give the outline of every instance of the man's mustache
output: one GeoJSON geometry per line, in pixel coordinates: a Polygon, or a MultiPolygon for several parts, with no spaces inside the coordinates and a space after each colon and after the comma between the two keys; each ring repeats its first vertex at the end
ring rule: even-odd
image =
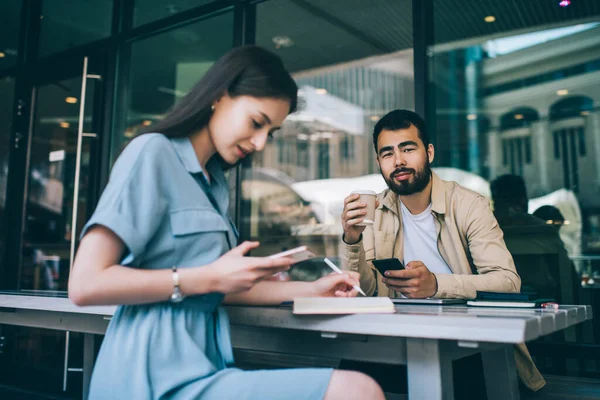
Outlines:
{"type": "Polygon", "coordinates": [[[393,178],[398,175],[402,173],[414,173],[415,171],[414,169],[406,168],[395,169],[390,175],[390,178],[393,178]]]}

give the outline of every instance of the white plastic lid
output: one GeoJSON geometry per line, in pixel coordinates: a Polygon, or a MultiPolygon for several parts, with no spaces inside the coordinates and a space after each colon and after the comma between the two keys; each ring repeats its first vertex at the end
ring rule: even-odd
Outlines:
{"type": "Polygon", "coordinates": [[[375,191],[369,190],[354,190],[356,191],[352,191],[351,194],[368,195],[375,195],[376,197],[377,193],[375,191]]]}

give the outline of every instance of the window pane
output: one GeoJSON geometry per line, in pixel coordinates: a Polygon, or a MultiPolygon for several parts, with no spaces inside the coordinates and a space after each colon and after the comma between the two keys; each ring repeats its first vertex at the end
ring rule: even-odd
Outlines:
{"type": "Polygon", "coordinates": [[[40,57],[89,43],[110,36],[111,27],[113,1],[101,0],[62,0],[58,2],[51,0],[44,0],[42,3],[41,28],[39,50],[40,57]]]}
{"type": "MultiPolygon", "coordinates": [[[[289,117],[261,157],[253,159],[252,166],[243,171],[241,231],[245,238],[259,239],[262,245],[255,254],[270,254],[297,245],[309,244],[318,255],[336,256],[341,234],[340,217],[344,198],[354,189],[382,189],[386,186],[378,171],[372,143],[372,132],[375,122],[388,111],[398,108],[414,109],[412,2],[408,0],[386,0],[367,2],[359,0],[307,1],[271,0],[257,5],[256,43],[279,54],[297,82],[302,106],[299,112],[289,117]],[[359,177],[365,179],[349,181],[344,179],[359,177]]],[[[310,271],[292,278],[297,279],[311,279],[326,271],[310,271]]]]}
{"type": "MultiPolygon", "coordinates": [[[[75,167],[77,148],[77,130],[82,80],[81,76],[37,86],[36,91],[30,150],[30,161],[27,200],[23,238],[20,290],[53,290],[66,291],[70,264],[70,244],[74,229],[70,226],[73,209],[72,195],[74,188],[75,167]],[[66,98],[78,98],[78,103],[66,102],[66,98]]],[[[89,175],[89,164],[90,142],[85,140],[82,144],[82,155],[81,176],[85,177],[89,175]]],[[[93,108],[93,86],[90,81],[86,98],[86,119],[91,120],[90,112],[93,108]]],[[[79,228],[74,231],[79,231],[83,222],[81,216],[86,214],[87,203],[82,195],[79,201],[79,228]]],[[[87,179],[81,179],[80,193],[85,193],[87,186],[87,179]]]]}
{"type": "Polygon", "coordinates": [[[211,2],[213,0],[171,0],[167,2],[160,0],[135,0],[134,17],[134,27],[162,19],[211,2]]]}
{"type": "Polygon", "coordinates": [[[10,141],[11,133],[13,102],[15,84],[14,79],[10,77],[0,79],[0,264],[4,259],[6,235],[8,232],[8,227],[5,221],[6,213],[7,176],[8,178],[10,141]]]}
{"type": "MultiPolygon", "coordinates": [[[[443,167],[442,179],[453,180],[491,199],[490,182],[504,174],[516,174],[524,180],[528,199],[523,196],[514,182],[496,191],[495,213],[522,280],[522,290],[534,290],[568,302],[585,302],[589,292],[580,287],[600,278],[600,199],[597,194],[600,170],[600,53],[600,1],[527,1],[513,2],[484,0],[480,1],[434,0],[434,45],[427,50],[431,56],[429,74],[433,80],[436,114],[428,123],[434,125],[436,152],[435,167],[443,167]],[[551,223],[552,235],[539,227],[551,223]],[[542,284],[545,274],[555,283],[542,284]]],[[[538,365],[543,372],[551,373],[553,366],[544,362],[538,365]]],[[[568,340],[575,340],[574,332],[566,332],[568,340]]]]}
{"type": "Polygon", "coordinates": [[[18,36],[20,29],[20,24],[22,1],[20,0],[4,0],[0,2],[0,70],[14,65],[17,63],[18,45],[18,36]]]}
{"type": "Polygon", "coordinates": [[[127,91],[127,106],[122,127],[116,130],[116,136],[113,142],[112,160],[115,160],[122,149],[133,137],[159,119],[179,99],[183,97],[217,59],[231,48],[233,43],[233,14],[229,12],[148,38],[133,43],[131,49],[131,57],[127,91]]]}

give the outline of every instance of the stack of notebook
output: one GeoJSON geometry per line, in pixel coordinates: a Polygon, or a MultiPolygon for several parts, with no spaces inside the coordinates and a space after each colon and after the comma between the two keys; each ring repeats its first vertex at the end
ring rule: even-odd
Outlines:
{"type": "Polygon", "coordinates": [[[539,299],[537,294],[532,292],[514,293],[504,292],[497,292],[477,291],[477,295],[476,299],[467,301],[467,305],[481,307],[496,307],[519,308],[544,308],[557,306],[554,299],[540,298],[539,299]]]}

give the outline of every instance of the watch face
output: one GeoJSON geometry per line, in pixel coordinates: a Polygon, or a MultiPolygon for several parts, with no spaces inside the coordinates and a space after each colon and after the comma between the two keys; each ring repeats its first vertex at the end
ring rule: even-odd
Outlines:
{"type": "Polygon", "coordinates": [[[176,303],[181,302],[183,299],[183,297],[180,291],[175,291],[171,296],[171,302],[176,303]]]}

